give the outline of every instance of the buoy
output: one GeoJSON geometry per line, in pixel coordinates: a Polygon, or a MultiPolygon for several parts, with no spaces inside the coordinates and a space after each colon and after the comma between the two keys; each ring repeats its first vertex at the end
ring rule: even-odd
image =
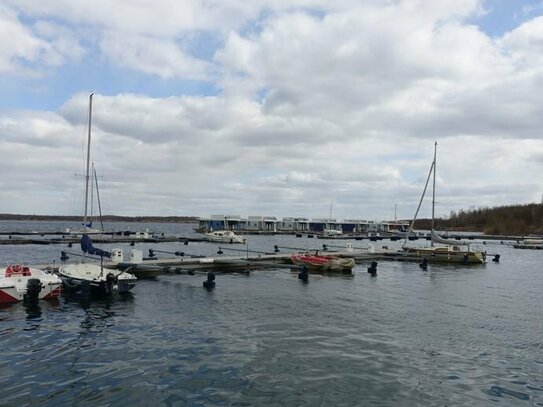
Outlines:
{"type": "Polygon", "coordinates": [[[67,247],[71,248],[73,246],[72,242],[69,242],[67,247]]]}
{"type": "Polygon", "coordinates": [[[309,282],[308,281],[309,276],[307,267],[304,266],[298,275],[298,278],[302,280],[305,283],[309,282]]]}
{"type": "Polygon", "coordinates": [[[494,262],[499,262],[500,260],[500,254],[495,254],[492,260],[494,262]]]}
{"type": "Polygon", "coordinates": [[[60,256],[61,261],[65,261],[69,259],[69,256],[65,253],[67,252],[61,251],[61,258],[60,256]]]}
{"type": "Polygon", "coordinates": [[[327,246],[328,245],[324,244],[321,246],[323,247],[323,251],[327,251],[327,246]]]}
{"type": "Polygon", "coordinates": [[[372,276],[376,276],[377,272],[377,267],[378,263],[376,261],[372,261],[370,267],[368,267],[367,272],[372,276]]]}
{"type": "Polygon", "coordinates": [[[207,280],[203,282],[203,287],[209,290],[213,289],[215,286],[215,275],[214,273],[210,271],[207,275],[207,280]]]}
{"type": "Polygon", "coordinates": [[[133,240],[129,245],[131,246],[135,246],[135,244],[133,240]]]}
{"type": "Polygon", "coordinates": [[[187,239],[184,243],[184,245],[188,245],[188,241],[187,239]]]}
{"type": "Polygon", "coordinates": [[[280,251],[277,245],[274,245],[274,252],[276,253],[280,251]]]}
{"type": "Polygon", "coordinates": [[[428,261],[426,257],[424,258],[423,258],[421,263],[419,265],[420,268],[424,270],[427,270],[428,261]]]}
{"type": "Polygon", "coordinates": [[[149,249],[149,257],[154,258],[155,256],[154,251],[153,249],[149,249]]]}
{"type": "Polygon", "coordinates": [[[221,255],[222,253],[223,255],[223,252],[221,248],[219,246],[218,252],[217,250],[217,254],[221,255]]]}

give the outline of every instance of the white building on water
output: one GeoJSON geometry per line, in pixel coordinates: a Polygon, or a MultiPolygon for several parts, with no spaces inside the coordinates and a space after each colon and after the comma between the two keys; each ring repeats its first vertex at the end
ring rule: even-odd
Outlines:
{"type": "Polygon", "coordinates": [[[200,218],[198,224],[198,231],[205,232],[216,230],[228,230],[257,233],[322,233],[325,229],[340,231],[345,234],[360,234],[388,232],[405,232],[409,226],[409,223],[404,221],[383,221],[379,222],[373,221],[354,219],[347,219],[340,221],[336,219],[322,218],[311,219],[303,217],[284,217],[281,221],[273,216],[251,216],[244,218],[238,215],[213,215],[207,218],[200,218]]]}

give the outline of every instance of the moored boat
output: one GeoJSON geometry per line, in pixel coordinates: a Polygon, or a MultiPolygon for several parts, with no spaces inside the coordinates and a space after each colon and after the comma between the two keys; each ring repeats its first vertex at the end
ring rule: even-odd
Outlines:
{"type": "Polygon", "coordinates": [[[102,259],[105,257],[111,258],[111,253],[94,247],[92,241],[89,236],[83,235],[81,242],[81,248],[84,254],[83,262],[79,263],[63,265],[59,267],[58,273],[65,288],[69,291],[83,291],[88,288],[92,294],[107,295],[116,292],[121,293],[125,293],[133,289],[137,279],[134,275],[124,271],[105,268],[102,264],[91,263],[87,261],[86,254],[98,256],[102,259]]]}
{"type": "Polygon", "coordinates": [[[104,268],[102,265],[91,263],[77,263],[64,265],[60,267],[58,273],[66,290],[74,292],[77,291],[83,291],[88,288],[91,294],[102,295],[108,295],[114,293],[126,293],[133,289],[137,278],[133,275],[123,271],[104,268]]]}
{"type": "Polygon", "coordinates": [[[32,268],[19,264],[14,264],[8,266],[0,272],[0,303],[5,304],[28,300],[34,301],[42,299],[46,300],[58,298],[60,294],[62,282],[58,276],[46,272],[40,269],[32,268]]]}
{"type": "Polygon", "coordinates": [[[331,229],[324,229],[322,233],[322,236],[325,237],[330,237],[332,238],[336,236],[340,236],[342,235],[342,231],[341,230],[331,229]]]}
{"type": "Polygon", "coordinates": [[[446,246],[417,248],[415,247],[404,247],[404,251],[407,255],[420,257],[421,259],[425,259],[430,262],[460,263],[467,264],[481,264],[486,262],[486,257],[485,252],[461,249],[458,245],[444,245],[446,246]]]}
{"type": "Polygon", "coordinates": [[[229,230],[221,230],[219,231],[215,231],[209,232],[205,234],[208,241],[222,243],[238,243],[245,244],[246,240],[243,236],[237,235],[233,232],[229,230]]]}
{"type": "Polygon", "coordinates": [[[343,258],[331,255],[322,255],[318,254],[318,251],[313,252],[299,252],[291,255],[291,261],[296,265],[304,266],[313,271],[326,271],[335,272],[339,271],[344,272],[351,272],[355,264],[354,258],[343,258]]]}
{"type": "Polygon", "coordinates": [[[438,235],[435,231],[434,225],[435,209],[436,160],[437,152],[437,142],[434,143],[434,156],[423,193],[420,200],[417,210],[406,235],[402,249],[406,255],[419,257],[429,262],[440,262],[470,264],[481,264],[486,263],[486,253],[478,250],[471,250],[468,244],[448,240],[438,235]],[[415,221],[423,200],[432,174],[433,174],[432,203],[431,234],[430,233],[431,243],[431,247],[410,247],[406,245],[409,239],[415,221]],[[460,245],[467,246],[461,249],[460,245]],[[433,246],[437,244],[442,246],[433,246]]]}
{"type": "Polygon", "coordinates": [[[543,239],[538,239],[528,238],[513,244],[513,248],[520,249],[543,250],[543,239]]]}

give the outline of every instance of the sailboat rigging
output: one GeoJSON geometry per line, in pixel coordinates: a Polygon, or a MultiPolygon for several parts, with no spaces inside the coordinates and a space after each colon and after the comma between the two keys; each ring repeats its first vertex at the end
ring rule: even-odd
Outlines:
{"type": "Polygon", "coordinates": [[[325,228],[323,230],[323,236],[328,237],[333,237],[337,236],[342,235],[342,230],[337,229],[332,225],[333,219],[332,220],[333,201],[331,201],[330,207],[329,216],[327,220],[327,224],[325,228]]]}
{"type": "MultiPolygon", "coordinates": [[[[85,188],[85,201],[84,208],[83,229],[84,233],[81,240],[81,248],[83,252],[83,261],[80,263],[62,265],[59,269],[59,275],[65,288],[72,291],[78,291],[88,288],[92,293],[101,294],[110,294],[114,292],[125,293],[131,290],[135,285],[136,277],[129,273],[112,269],[104,269],[103,262],[103,257],[110,257],[111,253],[93,247],[92,241],[88,235],[90,231],[90,227],[87,223],[88,218],[89,200],[89,184],[91,180],[90,166],[91,162],[90,157],[92,118],[92,102],[93,94],[91,93],[89,99],[89,111],[88,132],[86,165],[85,188]],[[87,263],[87,254],[100,256],[100,264],[87,263]]],[[[100,214],[101,212],[99,193],[97,188],[98,203],[100,214]]],[[[95,182],[97,181],[96,174],[93,164],[92,168],[95,182]]]]}
{"type": "Polygon", "coordinates": [[[422,195],[414,217],[410,225],[403,244],[402,249],[409,254],[422,258],[426,258],[427,261],[446,262],[455,262],[467,264],[474,263],[486,263],[486,256],[484,252],[471,250],[468,245],[467,249],[461,249],[461,242],[450,241],[441,237],[435,230],[435,205],[436,173],[437,142],[434,143],[434,156],[422,195]],[[431,230],[431,246],[426,248],[408,247],[407,243],[427,190],[430,178],[433,174],[432,191],[432,207],[431,230]],[[435,246],[434,243],[440,244],[444,246],[435,246]]]}

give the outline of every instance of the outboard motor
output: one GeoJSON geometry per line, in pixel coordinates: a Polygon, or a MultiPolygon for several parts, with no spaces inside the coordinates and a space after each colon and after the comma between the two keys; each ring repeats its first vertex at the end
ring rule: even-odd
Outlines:
{"type": "Polygon", "coordinates": [[[113,292],[113,286],[115,281],[115,277],[113,273],[109,272],[106,276],[105,290],[108,295],[112,294],[113,292]]]}
{"type": "Polygon", "coordinates": [[[34,303],[39,300],[39,294],[43,288],[42,284],[40,280],[35,278],[32,278],[27,280],[27,292],[24,297],[24,301],[34,303]]]}
{"type": "Polygon", "coordinates": [[[89,298],[91,294],[91,286],[89,281],[85,280],[83,281],[82,281],[80,285],[80,289],[81,295],[85,298],[89,298]]]}

